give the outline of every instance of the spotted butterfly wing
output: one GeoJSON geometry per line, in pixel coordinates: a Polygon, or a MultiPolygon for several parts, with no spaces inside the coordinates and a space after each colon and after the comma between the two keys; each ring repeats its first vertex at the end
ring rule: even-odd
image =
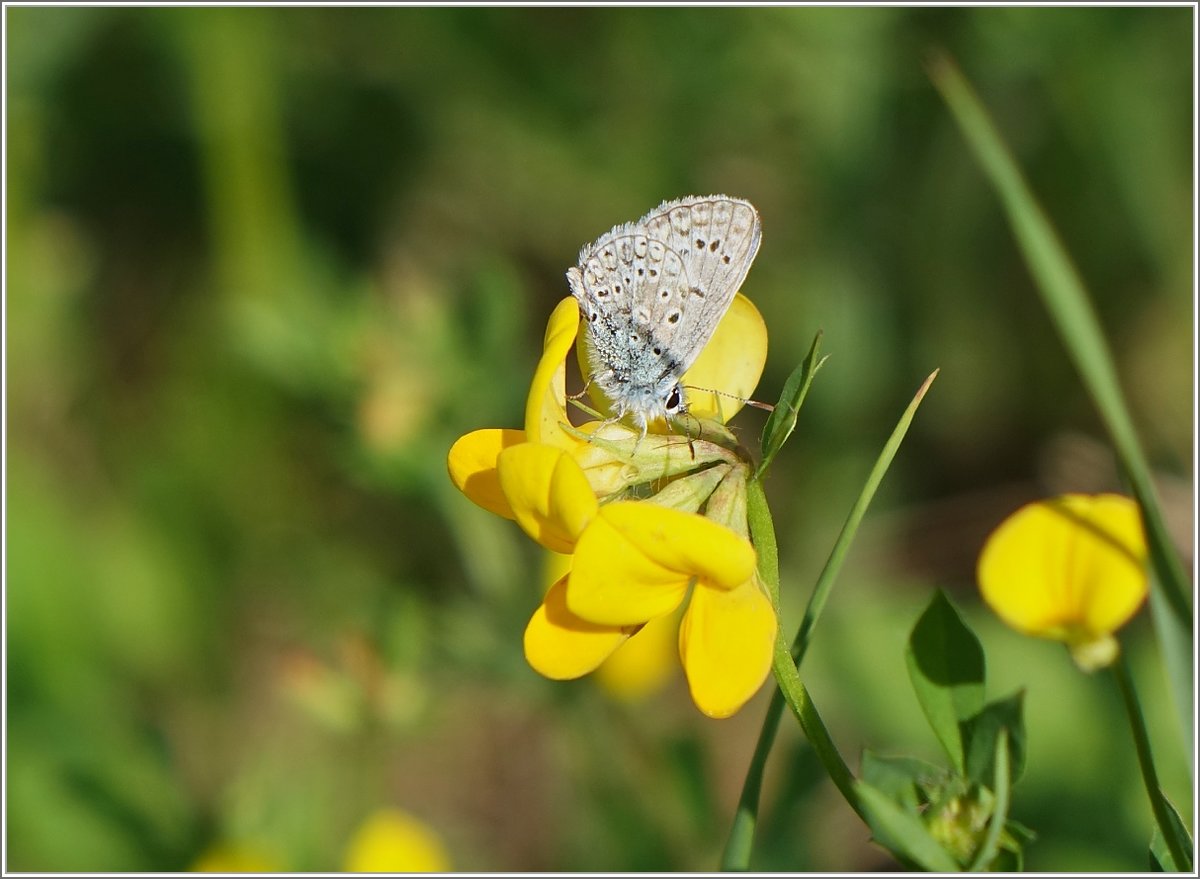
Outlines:
{"type": "Polygon", "coordinates": [[[707,344],[746,275],[760,243],[761,223],[756,210],[746,201],[725,196],[689,197],[665,203],[638,221],[618,226],[581,251],[579,264],[566,274],[587,326],[587,342],[596,372],[591,377],[616,406],[618,417],[630,411],[643,428],[648,421],[684,410],[679,380],[707,344]]]}
{"type": "Polygon", "coordinates": [[[672,346],[679,354],[683,371],[689,368],[710,339],[748,273],[761,242],[761,220],[755,208],[745,200],[721,196],[686,198],[666,203],[640,221],[652,239],[663,241],[666,247],[680,257],[688,283],[680,289],[681,301],[664,301],[668,318],[677,310],[681,317],[672,334],[685,343],[672,346]]]}

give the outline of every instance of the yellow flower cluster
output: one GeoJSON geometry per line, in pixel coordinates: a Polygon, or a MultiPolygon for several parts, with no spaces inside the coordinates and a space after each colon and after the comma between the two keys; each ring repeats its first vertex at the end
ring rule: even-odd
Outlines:
{"type": "MultiPolygon", "coordinates": [[[[679,650],[694,702],[707,716],[726,717],[734,713],[760,688],[769,671],[777,618],[756,574],[757,556],[747,534],[745,495],[749,466],[726,441],[669,434],[662,424],[646,436],[610,419],[572,427],[567,417],[565,389],[566,360],[578,336],[580,317],[576,300],[567,297],[552,312],[526,406],[524,430],[484,429],[462,436],[449,451],[448,466],[453,483],[483,509],[513,520],[541,546],[569,557],[569,572],[553,584],[526,627],[524,653],[533,669],[552,679],[573,679],[593,671],[648,623],[673,614],[692,593],[680,626],[679,650]]],[[[766,358],[766,330],[756,308],[739,293],[709,344],[684,379],[685,384],[748,395],[756,384],[766,358]]],[[[730,417],[739,406],[722,405],[715,393],[690,399],[689,410],[698,425],[730,417]]]]}

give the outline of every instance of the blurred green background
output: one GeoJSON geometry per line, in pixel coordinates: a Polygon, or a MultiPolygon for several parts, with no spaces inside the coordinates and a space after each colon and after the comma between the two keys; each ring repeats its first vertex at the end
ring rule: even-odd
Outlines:
{"type": "MultiPolygon", "coordinates": [[[[715,867],[764,709],[766,691],[731,721],[708,721],[692,707],[680,679],[638,703],[614,699],[591,681],[555,685],[526,667],[520,634],[541,593],[541,560],[515,527],[472,506],[447,480],[444,455],[456,436],[482,426],[518,426],[543,327],[581,244],[669,198],[720,191],[752,199],[764,218],[764,243],[744,289],[766,316],[772,348],[758,398],[772,401],[820,328],[830,355],[768,487],[781,541],[788,632],[884,437],[927,372],[942,369],[855,545],[804,667],[812,694],[853,766],[860,748],[938,758],[903,669],[904,638],[935,587],[948,589],[984,640],[992,697],[1027,686],[1028,762],[1011,814],[1040,834],[1026,854],[1034,870],[1143,870],[1152,821],[1112,681],[1077,673],[1062,648],[1005,631],[978,603],[972,566],[986,532],[1022,502],[1048,493],[1120,486],[1102,430],[1046,319],[994,198],[921,67],[927,49],[948,48],[980,90],[1090,286],[1188,565],[1193,521],[1192,9],[1009,9],[7,8],[7,868],[15,870],[181,870],[216,844],[248,845],[289,870],[337,870],[351,831],[378,805],[399,805],[437,830],[459,870],[707,870],[715,867]]],[[[889,867],[786,720],[768,776],[757,869],[869,870],[889,867]]],[[[1190,770],[1144,612],[1125,632],[1168,794],[1190,815],[1190,770]]],[[[764,419],[749,410],[736,422],[752,443],[764,419]]]]}

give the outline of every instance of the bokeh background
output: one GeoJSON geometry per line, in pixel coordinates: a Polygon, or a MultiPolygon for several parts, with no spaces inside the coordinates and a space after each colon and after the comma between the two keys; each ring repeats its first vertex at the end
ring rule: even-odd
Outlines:
{"type": "MultiPolygon", "coordinates": [[[[922,68],[928,49],[947,48],[975,83],[1072,253],[1095,299],[1186,563],[1193,553],[1192,9],[5,8],[7,72],[7,868],[15,870],[183,870],[219,846],[236,846],[283,870],[338,870],[353,832],[378,807],[399,807],[431,827],[459,870],[705,870],[715,868],[766,702],[766,691],[727,722],[701,717],[674,669],[661,682],[546,682],[524,664],[520,634],[543,589],[543,561],[515,527],[472,506],[447,480],[444,455],[456,436],[482,426],[517,426],[545,320],[582,243],[672,197],[721,191],[752,199],[764,217],[764,243],[744,289],[766,316],[772,348],[758,398],[772,401],[820,328],[830,355],[769,485],[783,556],[785,627],[794,632],[806,595],[877,452],[923,377],[942,368],[861,532],[805,662],[805,680],[852,766],[861,747],[939,759],[902,667],[906,635],[935,588],[947,589],[984,640],[992,698],[1026,686],[1029,759],[1011,813],[1038,833],[1026,865],[1041,870],[1142,870],[1152,824],[1118,699],[1107,677],[1078,674],[1061,647],[1007,632],[978,603],[972,565],[987,531],[1024,501],[1053,492],[1120,487],[1104,433],[1047,320],[997,204],[922,68]]],[[[869,870],[891,865],[822,775],[789,717],[771,760],[755,868],[869,870]]],[[[1191,815],[1190,766],[1144,613],[1125,632],[1168,793],[1191,815]]],[[[736,423],[752,444],[763,414],[747,410],[736,423]]]]}

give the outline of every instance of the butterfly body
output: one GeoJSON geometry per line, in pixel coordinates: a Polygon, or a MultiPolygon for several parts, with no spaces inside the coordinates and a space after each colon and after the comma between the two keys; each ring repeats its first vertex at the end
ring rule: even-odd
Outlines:
{"type": "Polygon", "coordinates": [[[622,224],[581,250],[578,264],[566,272],[571,291],[579,304],[586,331],[585,341],[595,372],[589,377],[612,402],[616,418],[630,417],[644,432],[648,423],[687,412],[686,395],[680,380],[710,339],[745,278],[761,240],[761,221],[755,208],[745,200],[725,196],[689,197],[664,203],[636,222],[622,224]]]}

